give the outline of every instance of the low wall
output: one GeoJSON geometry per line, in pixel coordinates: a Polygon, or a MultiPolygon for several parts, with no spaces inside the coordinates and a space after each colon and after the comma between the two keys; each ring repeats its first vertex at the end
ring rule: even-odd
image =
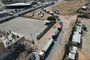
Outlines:
{"type": "Polygon", "coordinates": [[[53,22],[48,26],[43,28],[40,33],[38,33],[36,38],[39,40],[50,28],[56,23],[54,22],[53,22]]]}

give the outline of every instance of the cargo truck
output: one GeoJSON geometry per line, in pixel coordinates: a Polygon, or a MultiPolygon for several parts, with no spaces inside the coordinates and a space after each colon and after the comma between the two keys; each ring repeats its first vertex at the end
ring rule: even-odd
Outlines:
{"type": "Polygon", "coordinates": [[[50,39],[45,46],[40,52],[39,54],[40,60],[44,60],[46,55],[47,55],[47,53],[50,49],[51,46],[53,46],[54,40],[52,39],[50,39]]]}

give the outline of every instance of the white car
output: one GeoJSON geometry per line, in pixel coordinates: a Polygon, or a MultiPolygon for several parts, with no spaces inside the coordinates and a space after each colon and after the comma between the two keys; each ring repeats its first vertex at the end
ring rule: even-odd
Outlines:
{"type": "Polygon", "coordinates": [[[52,21],[47,21],[46,19],[45,24],[50,24],[51,22],[52,21]]]}

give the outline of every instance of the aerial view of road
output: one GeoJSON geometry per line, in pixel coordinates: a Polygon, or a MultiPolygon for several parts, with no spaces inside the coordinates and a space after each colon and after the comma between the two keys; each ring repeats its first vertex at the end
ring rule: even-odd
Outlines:
{"type": "Polygon", "coordinates": [[[0,3],[0,60],[90,60],[90,39],[90,1],[88,0],[1,0],[0,3]]]}

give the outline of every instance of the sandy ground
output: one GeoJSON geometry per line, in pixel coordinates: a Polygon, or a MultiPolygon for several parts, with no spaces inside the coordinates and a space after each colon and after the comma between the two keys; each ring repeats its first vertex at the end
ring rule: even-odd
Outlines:
{"type": "Polygon", "coordinates": [[[53,33],[57,28],[57,24],[55,24],[43,37],[38,41],[37,46],[39,51],[41,51],[45,45],[49,40],[51,37],[53,33]]]}
{"type": "Polygon", "coordinates": [[[64,50],[65,44],[67,44],[72,30],[72,26],[73,27],[76,20],[76,15],[74,16],[70,17],[72,18],[66,17],[69,19],[65,19],[67,18],[63,16],[60,17],[63,18],[64,24],[64,29],[63,27],[64,33],[63,34],[60,42],[61,42],[58,46],[58,47],[55,52],[53,58],[53,60],[62,60],[64,54],[64,50]]]}
{"type": "MultiPolygon", "coordinates": [[[[43,49],[45,45],[49,40],[52,36],[52,35],[54,32],[55,30],[56,32],[56,28],[57,29],[59,24],[56,23],[44,36],[40,39],[36,45],[38,49],[38,55],[39,53],[42,49],[43,49]]],[[[38,58],[37,60],[39,60],[38,58]]]]}
{"type": "MultiPolygon", "coordinates": [[[[61,16],[62,15],[72,15],[76,14],[76,11],[82,6],[83,2],[83,0],[79,0],[77,1],[73,1],[69,2],[71,1],[67,2],[69,1],[64,1],[58,2],[54,5],[50,6],[46,8],[45,9],[51,12],[53,12],[53,8],[54,10],[58,10],[61,16]]],[[[38,9],[34,11],[26,14],[24,15],[23,16],[23,17],[35,19],[40,20],[46,20],[49,15],[50,17],[50,15],[42,11],[41,9],[38,9]],[[44,13],[44,16],[42,18],[41,15],[38,15],[40,12],[41,10],[43,14],[44,13]],[[32,16],[33,14],[34,12],[34,16],[32,16]]]]}
{"type": "Polygon", "coordinates": [[[78,60],[89,60],[87,57],[86,53],[85,55],[84,52],[82,50],[78,50],[78,54],[79,54],[78,60]]]}
{"type": "MultiPolygon", "coordinates": [[[[61,43],[59,44],[57,49],[56,50],[52,59],[55,60],[62,60],[64,53],[64,47],[67,42],[68,44],[68,42],[72,29],[73,26],[75,21],[76,21],[76,16],[78,15],[73,15],[77,13],[74,13],[78,10],[76,9],[79,9],[82,4],[82,1],[67,2],[65,1],[66,2],[59,3],[58,2],[55,6],[51,6],[51,7],[47,9],[51,11],[52,9],[52,7],[54,8],[53,9],[58,10],[60,13],[60,18],[63,20],[64,24],[63,23],[64,27],[64,29],[63,27],[64,32],[61,39],[61,43]]],[[[49,39],[49,38],[52,34],[52,33],[55,28],[55,24],[41,39],[41,41],[40,39],[37,45],[38,49],[39,52],[41,50],[45,44],[49,39]]],[[[31,17],[29,16],[31,16],[33,12],[32,13],[28,13],[23,16],[23,17],[28,18],[30,18],[40,20],[46,20],[46,17],[49,16],[46,12],[44,17],[40,17],[38,14],[41,9],[39,10],[33,11],[35,12],[35,16],[31,17]]],[[[81,57],[85,56],[83,55],[89,53],[89,46],[88,44],[88,50],[87,48],[86,50],[87,46],[86,48],[87,44],[88,43],[89,44],[89,42],[87,42],[86,41],[86,46],[85,44],[83,49],[82,52],[80,52],[81,53],[83,54],[80,54],[81,57]],[[82,53],[83,51],[84,52],[85,50],[86,53],[82,53]]],[[[79,59],[81,60],[84,58],[79,59]]],[[[22,24],[19,25],[22,26],[22,24]]],[[[89,34],[88,37],[89,39],[89,34]]],[[[86,55],[89,56],[90,56],[90,55],[86,55]]],[[[90,60],[89,58],[88,60],[90,60]]]]}
{"type": "MultiPolygon", "coordinates": [[[[42,50],[45,45],[49,41],[49,38],[51,38],[51,36],[52,36],[53,32],[56,30],[57,27],[57,24],[54,25],[41,39],[36,41],[36,46],[38,49],[37,49],[37,53],[38,53],[37,55],[37,60],[39,60],[39,56],[38,55],[40,51],[42,50]]],[[[21,58],[22,60],[26,60],[25,56],[24,58],[20,56],[17,60],[20,60],[21,58]],[[22,58],[23,58],[23,59],[22,58]]],[[[25,54],[25,53],[20,54],[22,55],[25,54]]]]}
{"type": "Polygon", "coordinates": [[[50,10],[55,9],[53,10],[58,10],[61,15],[71,15],[75,14],[77,10],[81,7],[84,2],[84,0],[79,0],[77,1],[64,1],[60,3],[57,3],[54,7],[53,5],[51,9],[50,7],[50,10]]]}
{"type": "Polygon", "coordinates": [[[28,18],[37,19],[35,20],[40,20],[44,21],[47,20],[48,15],[49,16],[51,16],[43,11],[41,10],[43,9],[38,9],[32,12],[26,13],[28,14],[23,15],[23,17],[28,18]],[[38,15],[40,12],[40,11],[45,14],[43,15],[45,16],[41,17],[41,15],[42,14],[38,15]],[[34,12],[34,16],[33,14],[34,12]],[[32,17],[32,15],[33,15],[33,16],[32,17]]]}
{"type": "Polygon", "coordinates": [[[81,19],[81,23],[82,21],[83,25],[84,23],[87,28],[87,31],[84,31],[82,39],[82,49],[81,47],[79,54],[80,52],[79,56],[79,60],[86,60],[90,60],[90,53],[89,55],[90,51],[90,40],[89,42],[90,38],[90,19],[81,19]],[[86,59],[84,59],[84,58],[85,58],[86,59]]]}
{"type": "MultiPolygon", "coordinates": [[[[74,2],[62,2],[62,3],[58,3],[56,5],[51,7],[51,8],[47,8],[48,10],[51,11],[52,9],[58,10],[60,14],[60,16],[64,23],[64,27],[63,30],[64,30],[64,32],[62,38],[61,38],[61,42],[60,45],[58,45],[58,48],[56,50],[54,54],[53,58],[52,58],[53,60],[62,60],[64,54],[64,48],[66,43],[67,45],[72,30],[72,28],[73,27],[76,20],[76,17],[77,17],[76,12],[82,6],[83,3],[83,1],[74,1],[74,2]]],[[[83,55],[83,59],[81,55],[81,59],[78,59],[81,60],[84,59],[84,55],[83,55]]],[[[79,52],[80,53],[80,52],[79,52]]],[[[80,58],[80,57],[79,57],[80,58]]]]}
{"type": "MultiPolygon", "coordinates": [[[[64,27],[64,29],[63,27],[64,32],[61,39],[60,44],[58,45],[56,50],[54,54],[52,59],[55,60],[62,60],[64,54],[64,50],[65,44],[67,44],[72,30],[72,26],[73,27],[76,20],[76,16],[78,15],[74,15],[78,8],[79,9],[81,7],[82,3],[81,2],[83,1],[77,1],[79,2],[75,1],[73,2],[66,2],[58,3],[53,6],[51,6],[45,9],[47,9],[47,10],[52,12],[52,8],[53,7],[53,9],[58,10],[60,13],[60,18],[63,20],[64,24],[63,23],[64,27]]],[[[39,40],[37,44],[38,52],[44,47],[45,43],[48,43],[46,42],[50,39],[49,38],[51,35],[53,31],[53,27],[49,30],[51,31],[49,31],[39,40]]],[[[36,19],[41,20],[46,20],[46,18],[48,15],[46,12],[45,15],[43,18],[38,15],[38,14],[41,10],[42,9],[37,9],[39,10],[33,11],[35,12],[35,16],[31,17],[29,16],[31,16],[33,12],[31,13],[28,13],[23,16],[23,17],[28,18],[36,19]]]]}

